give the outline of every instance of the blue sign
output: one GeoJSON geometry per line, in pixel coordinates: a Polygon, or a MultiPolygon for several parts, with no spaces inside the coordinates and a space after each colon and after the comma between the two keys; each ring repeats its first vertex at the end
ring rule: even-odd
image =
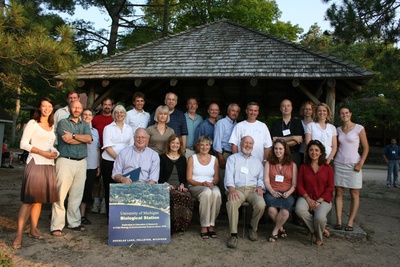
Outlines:
{"type": "Polygon", "coordinates": [[[125,246],[145,244],[161,244],[170,243],[170,195],[168,185],[164,184],[148,184],[135,183],[131,184],[110,184],[109,224],[109,237],[108,244],[112,246],[125,246]]]}

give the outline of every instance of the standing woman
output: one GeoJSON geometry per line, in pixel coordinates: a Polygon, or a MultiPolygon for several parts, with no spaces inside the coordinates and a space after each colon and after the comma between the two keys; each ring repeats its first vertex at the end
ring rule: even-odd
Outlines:
{"type": "Polygon", "coordinates": [[[114,162],[119,152],[124,148],[128,146],[133,145],[133,135],[132,128],[127,124],[123,122],[126,116],[126,112],[125,108],[121,105],[117,105],[112,112],[113,122],[105,127],[103,133],[103,145],[102,149],[104,149],[102,154],[101,171],[103,179],[105,199],[106,203],[107,217],[109,213],[109,199],[110,183],[116,183],[111,177],[114,162]]]}
{"type": "Polygon", "coordinates": [[[170,120],[169,111],[169,107],[161,105],[155,111],[154,119],[156,122],[154,125],[150,126],[146,129],[147,134],[149,134],[149,143],[148,147],[149,147],[156,151],[159,155],[164,153],[166,147],[166,143],[169,137],[174,134],[174,130],[166,125],[170,120]]]}
{"type": "Polygon", "coordinates": [[[201,229],[200,234],[201,238],[205,239],[212,238],[218,238],[214,228],[216,219],[219,213],[221,204],[221,194],[219,188],[218,188],[219,174],[218,160],[213,156],[209,154],[212,143],[211,139],[202,135],[196,142],[196,148],[199,152],[189,157],[187,167],[187,181],[189,185],[189,189],[193,197],[200,201],[199,208],[201,229]]]}
{"type": "Polygon", "coordinates": [[[335,198],[337,222],[333,229],[343,230],[342,221],[343,193],[345,188],[349,188],[351,196],[350,213],[347,224],[345,228],[346,231],[353,231],[354,220],[360,205],[359,193],[362,186],[362,167],[369,153],[369,145],[364,127],[351,121],[352,113],[349,107],[345,106],[339,109],[340,117],[343,125],[337,128],[339,144],[338,152],[335,158],[334,167],[335,165],[335,198]],[[363,149],[362,157],[358,152],[358,149],[361,142],[363,149]]]}
{"type": "Polygon", "coordinates": [[[324,146],[326,150],[326,160],[327,164],[330,164],[334,157],[337,151],[337,134],[336,127],[331,124],[333,117],[330,109],[328,105],[324,103],[319,103],[316,107],[315,112],[316,116],[314,120],[316,122],[312,122],[307,125],[307,129],[305,134],[306,140],[306,145],[312,140],[319,140],[324,146]]]}
{"type": "Polygon", "coordinates": [[[264,196],[268,209],[268,214],[275,223],[275,226],[268,240],[271,242],[277,242],[278,236],[285,239],[287,236],[286,232],[283,227],[284,223],[288,220],[292,207],[294,204],[294,199],[292,195],[296,191],[297,177],[297,166],[291,159],[290,150],[286,143],[283,139],[278,139],[273,142],[273,150],[271,150],[264,171],[264,183],[267,191],[264,196]]]}
{"type": "Polygon", "coordinates": [[[187,187],[186,172],[186,159],[182,144],[182,138],[175,133],[168,138],[166,145],[165,154],[160,154],[160,174],[158,183],[166,183],[169,185],[170,193],[171,221],[171,232],[186,231],[189,227],[191,223],[193,206],[193,201],[190,193],[187,187]]]}
{"type": "Polygon", "coordinates": [[[28,237],[40,240],[45,239],[37,227],[41,211],[42,203],[52,203],[58,201],[59,197],[57,187],[54,159],[58,157],[59,153],[54,147],[54,142],[56,137],[54,131],[54,107],[52,101],[48,98],[43,98],[36,109],[32,120],[29,121],[25,128],[20,144],[20,148],[29,152],[24,173],[24,177],[21,190],[21,201],[23,202],[19,210],[17,231],[15,239],[12,245],[15,250],[21,248],[23,231],[25,225],[29,217],[31,223],[28,237]]]}
{"type": "MultiPolygon", "coordinates": [[[[307,101],[303,103],[300,109],[300,115],[304,118],[301,120],[304,131],[304,133],[306,133],[307,127],[308,124],[312,122],[313,122],[314,116],[315,104],[311,101],[307,101]]],[[[301,157],[301,161],[303,164],[304,160],[304,155],[306,148],[306,140],[304,139],[301,145],[299,150],[301,157]]]]}
{"type": "Polygon", "coordinates": [[[332,207],[332,199],[334,187],[334,174],[333,167],[325,162],[325,148],[321,142],[317,140],[311,140],[307,145],[305,157],[305,164],[301,165],[299,172],[297,187],[297,192],[299,197],[296,203],[296,213],[306,224],[312,235],[316,235],[316,244],[320,246],[323,245],[323,236],[328,237],[330,236],[329,231],[325,228],[327,221],[327,215],[332,207]]]}

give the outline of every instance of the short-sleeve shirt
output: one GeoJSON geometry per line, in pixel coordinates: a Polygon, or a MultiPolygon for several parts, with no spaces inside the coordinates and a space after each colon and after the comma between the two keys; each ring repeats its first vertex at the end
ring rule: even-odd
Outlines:
{"type": "Polygon", "coordinates": [[[57,131],[58,145],[58,149],[60,153],[59,157],[83,158],[87,157],[87,144],[83,143],[74,145],[68,144],[63,141],[62,136],[65,134],[64,131],[67,131],[71,133],[80,134],[86,134],[91,136],[91,133],[89,124],[83,121],[79,118],[78,122],[76,123],[69,117],[66,119],[62,119],[58,124],[57,131]]]}
{"type": "MultiPolygon", "coordinates": [[[[304,139],[304,130],[301,121],[297,119],[292,117],[288,123],[286,125],[282,118],[274,121],[272,124],[271,129],[271,134],[272,138],[276,137],[297,136],[302,136],[304,139]],[[283,130],[290,130],[290,134],[284,134],[283,130]]],[[[290,147],[291,152],[299,152],[300,146],[300,144],[297,144],[297,145],[290,147]]]]}
{"type": "Polygon", "coordinates": [[[337,128],[339,146],[338,147],[338,151],[335,157],[335,162],[346,164],[352,164],[360,162],[361,157],[358,151],[359,146],[360,142],[360,138],[359,133],[365,128],[357,123],[352,130],[346,134],[342,130],[341,126],[337,128]]]}
{"type": "Polygon", "coordinates": [[[311,140],[318,140],[325,146],[326,154],[326,158],[328,158],[332,150],[332,141],[334,136],[337,136],[337,132],[336,127],[329,123],[328,122],[325,129],[322,129],[322,128],[319,123],[313,122],[312,122],[307,125],[307,128],[306,133],[311,134],[311,140]]]}

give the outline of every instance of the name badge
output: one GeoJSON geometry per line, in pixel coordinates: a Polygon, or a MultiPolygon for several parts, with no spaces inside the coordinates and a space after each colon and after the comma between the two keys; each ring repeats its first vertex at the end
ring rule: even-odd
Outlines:
{"type": "Polygon", "coordinates": [[[240,169],[241,173],[248,174],[249,173],[249,169],[246,167],[241,167],[241,171],[240,169]]]}
{"type": "Polygon", "coordinates": [[[392,151],[392,154],[396,154],[396,152],[394,151],[392,151]]]}
{"type": "Polygon", "coordinates": [[[284,180],[284,176],[282,175],[275,175],[275,181],[278,182],[283,182],[284,180]]]}
{"type": "Polygon", "coordinates": [[[283,135],[283,136],[287,136],[291,134],[291,133],[290,129],[287,129],[282,131],[283,135]]]}

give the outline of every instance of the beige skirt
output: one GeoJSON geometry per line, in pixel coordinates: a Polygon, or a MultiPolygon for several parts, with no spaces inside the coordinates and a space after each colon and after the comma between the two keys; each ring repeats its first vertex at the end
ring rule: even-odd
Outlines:
{"type": "Polygon", "coordinates": [[[334,162],[334,182],[335,186],[353,189],[361,189],[362,187],[362,170],[359,172],[354,171],[355,164],[345,164],[334,162]]]}

